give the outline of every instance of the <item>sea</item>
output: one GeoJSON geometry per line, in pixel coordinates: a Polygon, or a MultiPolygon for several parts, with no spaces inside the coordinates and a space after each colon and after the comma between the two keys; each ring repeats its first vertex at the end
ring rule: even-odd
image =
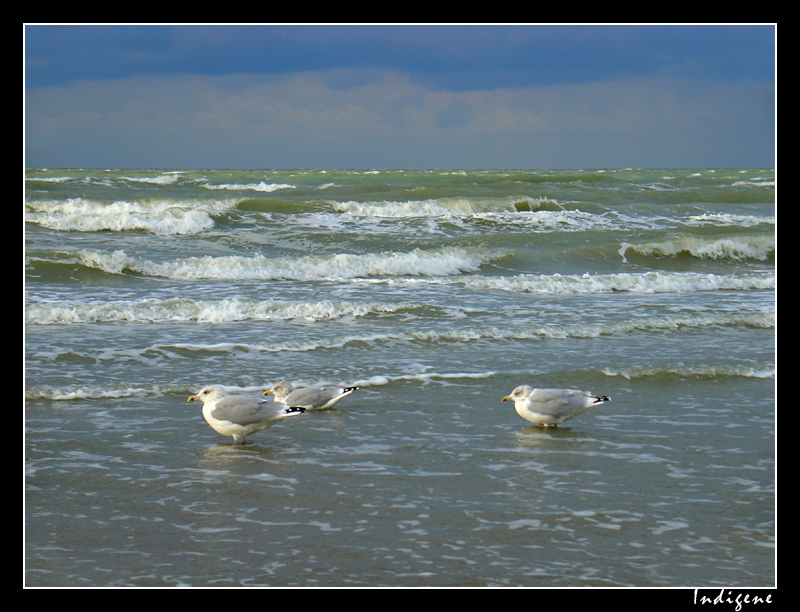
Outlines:
{"type": "Polygon", "coordinates": [[[442,170],[213,170],[28,168],[24,179],[24,582],[28,587],[371,587],[770,588],[776,584],[776,191],[774,169],[442,170]],[[360,387],[330,411],[308,412],[250,436],[241,446],[211,430],[191,396],[209,383],[255,397],[282,379],[299,386],[325,383],[360,387]],[[557,427],[541,428],[521,419],[504,397],[520,384],[586,390],[612,399],[557,427]]]}

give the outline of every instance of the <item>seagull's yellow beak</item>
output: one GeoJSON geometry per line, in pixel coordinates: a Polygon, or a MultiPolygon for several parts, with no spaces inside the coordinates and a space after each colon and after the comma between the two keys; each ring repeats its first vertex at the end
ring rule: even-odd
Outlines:
{"type": "Polygon", "coordinates": [[[503,401],[510,401],[512,398],[509,396],[505,396],[500,400],[503,401]]]}
{"type": "Polygon", "coordinates": [[[195,396],[190,396],[187,400],[187,402],[192,402],[197,400],[197,397],[195,396]]]}
{"type": "Polygon", "coordinates": [[[268,389],[263,392],[263,396],[265,396],[273,393],[272,389],[268,389]]]}

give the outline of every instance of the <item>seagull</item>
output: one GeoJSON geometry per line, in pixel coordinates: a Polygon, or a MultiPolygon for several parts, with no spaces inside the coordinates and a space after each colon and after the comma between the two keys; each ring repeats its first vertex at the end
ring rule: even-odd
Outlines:
{"type": "Polygon", "coordinates": [[[265,391],[264,396],[272,394],[278,402],[282,402],[291,407],[298,407],[310,410],[323,410],[331,408],[342,399],[355,391],[359,387],[318,386],[295,389],[291,383],[286,381],[280,381],[271,388],[265,391]]]}
{"type": "Polygon", "coordinates": [[[195,395],[188,398],[187,402],[198,401],[203,401],[203,416],[210,426],[220,434],[233,437],[234,443],[244,443],[246,435],[265,429],[285,418],[305,412],[303,407],[290,407],[285,404],[270,399],[250,398],[239,395],[229,395],[226,389],[219,385],[211,385],[205,387],[195,395]]]}
{"type": "Polygon", "coordinates": [[[574,390],[560,389],[535,389],[527,385],[523,385],[515,388],[511,394],[502,398],[502,401],[514,401],[516,412],[524,419],[541,426],[555,426],[588,410],[595,405],[610,401],[609,397],[574,390]]]}

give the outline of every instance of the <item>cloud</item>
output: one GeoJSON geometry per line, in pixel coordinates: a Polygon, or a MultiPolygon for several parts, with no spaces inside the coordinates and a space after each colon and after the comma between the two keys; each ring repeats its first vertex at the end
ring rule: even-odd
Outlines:
{"type": "Polygon", "coordinates": [[[300,167],[564,167],[772,165],[774,156],[774,26],[369,25],[123,25],[55,26],[25,25],[26,163],[33,166],[300,167]]]}
{"type": "Polygon", "coordinates": [[[399,71],[430,87],[455,91],[612,80],[661,72],[704,80],[772,80],[774,73],[774,27],[770,25],[723,26],[683,25],[379,25],[34,25],[25,26],[26,83],[29,89],[87,79],[125,78],[139,74],[169,75],[188,74],[210,76],[241,73],[268,75],[341,69],[399,71]]]}
{"type": "Polygon", "coordinates": [[[738,165],[772,165],[774,100],[772,84],[742,81],[723,83],[658,76],[627,77],[602,81],[481,89],[446,89],[427,83],[404,71],[367,68],[322,70],[280,74],[133,76],[110,80],[87,80],[30,90],[26,98],[26,164],[36,166],[291,168],[295,167],[342,168],[402,167],[406,168],[690,166],[738,165]]]}

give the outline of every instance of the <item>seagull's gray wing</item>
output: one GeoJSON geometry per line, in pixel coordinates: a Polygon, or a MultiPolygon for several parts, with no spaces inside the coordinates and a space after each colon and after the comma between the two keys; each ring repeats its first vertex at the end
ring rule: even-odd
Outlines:
{"type": "Polygon", "coordinates": [[[285,415],[288,407],[271,399],[260,400],[242,396],[233,395],[224,397],[218,401],[211,413],[215,419],[228,421],[242,426],[246,426],[258,423],[263,423],[278,419],[285,415]]]}
{"type": "Polygon", "coordinates": [[[590,396],[580,391],[564,389],[535,389],[527,399],[531,409],[538,413],[558,418],[580,412],[606,399],[590,396]]]}
{"type": "Polygon", "coordinates": [[[356,390],[356,387],[343,388],[334,386],[322,386],[320,387],[310,387],[297,389],[292,392],[282,400],[287,406],[300,407],[311,409],[319,409],[330,407],[340,399],[356,390]]]}

